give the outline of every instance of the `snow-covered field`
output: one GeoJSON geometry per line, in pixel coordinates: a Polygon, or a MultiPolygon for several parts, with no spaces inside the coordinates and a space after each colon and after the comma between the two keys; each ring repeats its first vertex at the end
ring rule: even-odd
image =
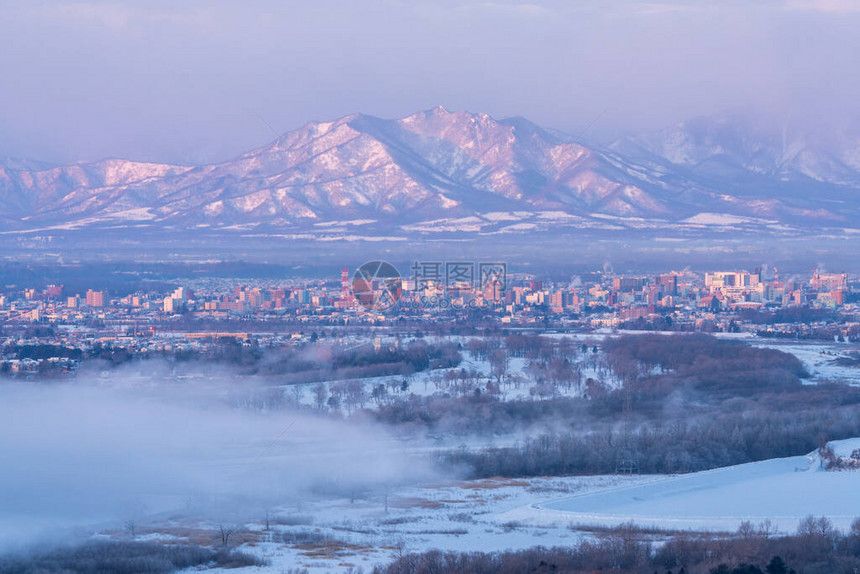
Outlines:
{"type": "MultiPolygon", "coordinates": [[[[360,406],[364,408],[375,408],[389,399],[399,398],[413,394],[419,396],[429,396],[438,395],[457,396],[485,390],[487,381],[495,380],[489,361],[480,359],[466,349],[470,337],[451,336],[432,339],[433,343],[454,342],[463,345],[461,363],[455,368],[425,370],[405,377],[400,375],[362,378],[361,382],[364,388],[365,400],[360,406]],[[467,380],[453,381],[446,380],[446,374],[464,371],[477,374],[476,378],[469,376],[467,380]],[[383,400],[375,401],[372,397],[373,388],[381,384],[387,389],[383,400]],[[405,391],[400,386],[405,378],[408,385],[405,391]]],[[[498,395],[501,400],[536,400],[553,396],[582,396],[583,384],[557,385],[553,387],[553,395],[541,396],[534,377],[527,370],[529,359],[513,357],[508,359],[507,367],[498,395]]],[[[599,380],[609,387],[618,387],[621,383],[611,372],[600,367],[599,356],[589,352],[578,355],[572,362],[579,371],[582,383],[590,378],[599,380]]],[[[315,394],[319,382],[282,386],[286,396],[303,406],[316,406],[315,394]]],[[[585,334],[563,335],[589,347],[604,338],[585,334]]],[[[322,383],[328,392],[337,387],[338,381],[327,381],[322,383]]],[[[395,338],[383,336],[379,340],[385,345],[394,343],[395,338]]],[[[344,403],[339,409],[344,416],[350,414],[350,407],[344,403]]],[[[356,346],[367,344],[366,340],[349,341],[356,346]]]]}
{"type": "MultiPolygon", "coordinates": [[[[611,527],[632,521],[639,526],[673,530],[735,531],[745,519],[757,526],[769,519],[771,529],[792,533],[805,515],[828,516],[838,528],[847,529],[860,512],[860,473],[822,471],[816,453],[676,476],[608,476],[462,481],[393,490],[388,493],[388,510],[383,493],[354,500],[335,498],[302,501],[301,509],[286,507],[273,511],[275,525],[267,533],[260,521],[245,525],[246,539],[243,549],[268,560],[271,565],[246,571],[277,573],[290,568],[308,568],[311,572],[338,571],[384,563],[403,553],[436,549],[460,551],[494,551],[569,544],[589,535],[594,527],[611,527]]],[[[860,438],[832,443],[837,453],[846,454],[860,446],[860,438]]]]}
{"type": "MultiPolygon", "coordinates": [[[[298,525],[273,525],[268,533],[260,521],[245,525],[245,539],[251,539],[241,548],[269,561],[270,566],[249,568],[243,571],[277,574],[292,568],[306,568],[313,572],[338,572],[361,566],[366,572],[375,564],[384,564],[405,552],[420,552],[432,549],[459,551],[491,551],[571,544],[586,534],[571,528],[571,519],[561,514],[555,520],[546,520],[537,503],[571,493],[592,492],[650,483],[660,478],[651,476],[597,476],[523,479],[494,479],[453,482],[397,489],[388,492],[388,508],[386,512],[384,493],[354,500],[335,498],[303,501],[300,508],[294,506],[272,510],[273,523],[306,522],[298,525]],[[282,542],[295,539],[299,542],[282,542]]],[[[170,526],[165,524],[164,532],[171,532],[170,526]]]]}
{"type": "MultiPolygon", "coordinates": [[[[434,342],[460,342],[463,346],[463,360],[457,368],[428,370],[408,376],[408,387],[405,391],[400,388],[403,376],[386,376],[362,379],[367,398],[363,406],[373,408],[378,405],[370,397],[374,386],[382,384],[389,390],[385,397],[393,398],[413,394],[421,396],[466,394],[477,388],[483,389],[485,381],[494,379],[489,361],[479,359],[465,349],[469,337],[444,337],[434,342]],[[481,381],[474,380],[466,385],[468,389],[445,381],[446,372],[462,370],[477,372],[481,381]]],[[[856,344],[831,341],[801,341],[760,338],[748,333],[734,334],[719,333],[717,337],[741,340],[752,346],[776,349],[796,356],[805,366],[811,377],[804,381],[808,384],[835,382],[860,385],[860,368],[837,365],[835,359],[859,348],[856,344]]],[[[510,358],[499,396],[503,400],[519,400],[540,399],[534,379],[527,370],[529,360],[521,358],[510,358]]],[[[613,388],[621,384],[608,370],[600,368],[600,356],[589,352],[577,355],[574,361],[583,381],[593,378],[613,388]]],[[[554,338],[566,337],[590,347],[606,338],[623,334],[643,334],[637,331],[606,331],[589,334],[548,334],[554,338]]],[[[314,407],[314,394],[316,383],[283,387],[285,392],[302,405],[314,407]]],[[[557,385],[554,389],[555,396],[580,396],[583,388],[576,384],[568,386],[557,385]]],[[[393,344],[394,338],[382,337],[383,344],[393,344]]],[[[350,413],[345,404],[341,409],[344,415],[350,413]]],[[[330,390],[333,382],[325,382],[325,386],[330,390]]]]}
{"type": "Polygon", "coordinates": [[[783,341],[753,337],[747,340],[752,346],[771,348],[792,354],[802,361],[812,376],[809,381],[814,383],[841,382],[853,385],[860,385],[860,368],[837,365],[835,361],[840,355],[844,355],[851,351],[858,351],[858,345],[851,343],[827,342],[809,341],[783,341]]]}
{"type": "MultiPolygon", "coordinates": [[[[837,527],[847,529],[855,518],[860,517],[860,472],[827,472],[822,469],[816,454],[746,464],[685,475],[668,477],[659,481],[596,493],[587,493],[534,506],[545,512],[548,519],[609,526],[632,520],[638,524],[673,529],[735,530],[743,520],[759,523],[769,519],[779,531],[793,531],[804,515],[828,516],[837,527]]],[[[844,453],[860,447],[860,438],[832,443],[837,453],[844,453]]]]}

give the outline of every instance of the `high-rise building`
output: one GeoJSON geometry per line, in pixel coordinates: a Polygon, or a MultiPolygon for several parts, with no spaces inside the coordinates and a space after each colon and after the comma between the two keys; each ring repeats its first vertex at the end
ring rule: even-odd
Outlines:
{"type": "Polygon", "coordinates": [[[620,276],[618,277],[614,277],[612,281],[612,289],[616,291],[628,292],[629,291],[638,290],[645,286],[648,282],[647,278],[641,277],[636,277],[620,276]]]}
{"type": "Polygon", "coordinates": [[[656,286],[661,295],[677,295],[677,275],[673,273],[657,275],[655,281],[656,286]]]}
{"type": "Polygon", "coordinates": [[[705,286],[712,289],[717,288],[738,288],[756,287],[760,282],[760,278],[758,274],[746,272],[714,272],[705,274],[705,286]]]}
{"type": "Polygon", "coordinates": [[[185,300],[175,298],[171,296],[164,297],[163,305],[163,309],[165,313],[177,313],[182,310],[185,306],[185,300]]]}
{"type": "Polygon", "coordinates": [[[486,282],[483,287],[483,298],[487,301],[497,303],[501,301],[503,294],[500,280],[496,277],[486,282]]]}
{"type": "Polygon", "coordinates": [[[63,285],[52,285],[47,286],[46,290],[46,294],[48,298],[55,299],[59,299],[62,295],[63,285]]]}
{"type": "Polygon", "coordinates": [[[818,269],[814,269],[813,275],[810,281],[810,286],[816,290],[832,291],[841,290],[847,290],[847,273],[821,273],[818,269]]]}
{"type": "Polygon", "coordinates": [[[184,287],[177,287],[172,294],[172,298],[182,301],[188,300],[191,296],[189,290],[184,287]]]}
{"type": "Polygon", "coordinates": [[[86,294],[86,304],[91,307],[104,307],[106,299],[106,295],[104,291],[100,291],[88,290],[86,294]]]}
{"type": "Polygon", "coordinates": [[[264,295],[260,288],[254,288],[247,292],[246,299],[252,307],[259,307],[263,304],[264,300],[264,295]]]}
{"type": "Polygon", "coordinates": [[[341,299],[347,299],[350,294],[350,286],[349,273],[348,269],[345,265],[341,272],[341,299]]]}
{"type": "Polygon", "coordinates": [[[564,292],[560,290],[551,293],[549,299],[549,305],[554,312],[561,312],[564,307],[564,292]]]}

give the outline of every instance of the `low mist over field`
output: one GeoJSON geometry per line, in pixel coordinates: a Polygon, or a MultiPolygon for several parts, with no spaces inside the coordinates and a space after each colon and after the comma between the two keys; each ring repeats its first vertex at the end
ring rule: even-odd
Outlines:
{"type": "Polygon", "coordinates": [[[47,540],[64,527],[120,521],[176,510],[203,515],[215,522],[237,522],[262,513],[271,503],[298,502],[313,489],[352,492],[386,488],[410,480],[432,477],[428,469],[401,452],[382,429],[281,409],[271,412],[228,404],[228,399],[238,397],[236,382],[226,376],[205,388],[189,390],[154,377],[131,388],[121,388],[123,373],[111,373],[110,380],[79,380],[70,385],[0,385],[0,459],[5,462],[0,478],[0,537],[6,545],[37,539],[47,540]]]}

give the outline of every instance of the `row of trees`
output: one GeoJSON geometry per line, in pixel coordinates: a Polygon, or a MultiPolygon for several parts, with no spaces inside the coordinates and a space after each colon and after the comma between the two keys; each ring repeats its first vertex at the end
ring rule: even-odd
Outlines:
{"type": "Polygon", "coordinates": [[[669,473],[692,472],[772,458],[791,456],[814,451],[822,441],[860,436],[860,419],[856,405],[835,408],[812,409],[795,413],[777,410],[758,413],[751,417],[749,412],[729,413],[699,419],[693,422],[647,423],[627,432],[623,428],[595,425],[591,432],[574,431],[539,435],[525,440],[515,446],[485,448],[477,450],[460,449],[447,452],[441,460],[452,468],[465,469],[470,478],[613,473],[622,450],[632,450],[641,473],[669,473]]]}
{"type": "MultiPolygon", "coordinates": [[[[176,363],[206,362],[230,366],[242,374],[263,376],[285,384],[300,384],[320,381],[356,379],[386,376],[407,376],[431,368],[448,368],[457,366],[462,359],[458,346],[452,343],[429,344],[421,339],[405,345],[375,347],[367,344],[352,348],[326,343],[317,343],[295,347],[263,348],[254,341],[243,342],[232,337],[224,337],[199,350],[175,350],[135,355],[126,349],[97,345],[83,355],[83,359],[99,360],[114,366],[137,360],[160,358],[176,363]]],[[[49,349],[45,353],[60,352],[49,349]]]]}
{"type": "Polygon", "coordinates": [[[183,544],[165,545],[148,542],[121,542],[95,541],[75,546],[61,546],[54,549],[26,554],[19,554],[0,556],[0,574],[102,574],[106,573],[119,574],[166,574],[184,569],[197,569],[213,567],[232,568],[262,566],[263,562],[252,555],[224,547],[215,549],[197,545],[183,544]]]}
{"type": "Polygon", "coordinates": [[[482,574],[486,573],[509,574],[528,572],[545,573],[578,573],[611,572],[619,574],[657,573],[662,574],[790,574],[798,572],[809,574],[851,573],[860,570],[860,521],[855,521],[848,533],[839,532],[827,518],[809,516],[802,520],[795,534],[787,536],[775,536],[767,523],[757,527],[744,522],[734,536],[707,534],[679,533],[655,545],[653,533],[640,531],[631,523],[603,532],[572,546],[561,548],[538,547],[520,551],[495,553],[432,551],[401,556],[388,565],[374,569],[374,574],[482,574]]]}
{"type": "MultiPolygon", "coordinates": [[[[807,375],[801,363],[792,355],[701,335],[679,336],[643,335],[604,342],[605,353],[594,353],[591,346],[576,351],[578,358],[570,361],[557,352],[528,361],[525,371],[536,382],[534,389],[548,388],[546,400],[503,400],[494,392],[457,394],[458,387],[475,378],[467,371],[450,373],[449,396],[396,396],[369,415],[401,432],[465,435],[506,435],[525,431],[528,437],[515,446],[474,450],[461,449],[441,456],[445,464],[463,469],[472,477],[603,473],[615,471],[620,450],[632,449],[641,472],[686,472],[809,452],[824,441],[860,436],[860,389],[838,385],[803,386],[800,377],[807,375]],[[583,363],[613,380],[623,381],[623,387],[609,387],[592,378],[582,381],[583,363]],[[577,386],[576,396],[562,396],[551,391],[563,385],[577,386]]],[[[534,344],[537,349],[558,348],[555,340],[534,344]]],[[[485,351],[488,358],[505,347],[491,347],[485,351]]]]}
{"type": "Polygon", "coordinates": [[[769,370],[781,370],[799,379],[809,376],[801,362],[793,355],[772,349],[752,347],[741,342],[721,339],[706,335],[698,334],[669,336],[648,334],[636,336],[627,336],[607,340],[604,345],[609,367],[628,378],[654,373],[655,369],[661,374],[669,372],[687,378],[700,379],[714,374],[721,375],[731,372],[756,373],[769,370]]]}

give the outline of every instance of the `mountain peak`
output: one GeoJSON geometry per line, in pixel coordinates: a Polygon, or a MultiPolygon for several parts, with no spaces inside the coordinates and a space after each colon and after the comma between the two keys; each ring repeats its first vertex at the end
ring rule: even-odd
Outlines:
{"type": "Polygon", "coordinates": [[[499,123],[486,113],[475,113],[464,110],[449,110],[441,104],[433,108],[415,113],[405,117],[398,121],[404,124],[410,124],[418,122],[424,122],[432,120],[445,122],[466,121],[474,121],[484,123],[499,123]]]}
{"type": "MultiPolygon", "coordinates": [[[[680,221],[704,212],[795,221],[812,217],[831,221],[850,220],[860,209],[860,202],[833,201],[827,198],[844,198],[844,185],[860,189],[860,170],[804,147],[796,149],[788,139],[757,138],[755,130],[714,129],[692,122],[664,133],[656,141],[636,140],[610,154],[595,150],[543,129],[522,117],[497,120],[487,114],[451,110],[438,106],[397,120],[354,114],[331,121],[311,122],[231,161],[195,168],[114,160],[46,169],[7,160],[7,169],[0,171],[0,219],[17,229],[88,226],[171,226],[188,229],[246,226],[312,230],[321,222],[373,221],[376,232],[386,226],[406,230],[418,223],[460,218],[479,230],[486,215],[500,230],[506,221],[530,217],[545,213],[569,221],[605,223],[606,218],[656,218],[662,221],[680,221]],[[806,192],[809,180],[820,184],[814,196],[806,192]],[[762,201],[763,188],[772,194],[762,201]]],[[[513,230],[526,230],[530,224],[521,223],[513,230]]]]}

